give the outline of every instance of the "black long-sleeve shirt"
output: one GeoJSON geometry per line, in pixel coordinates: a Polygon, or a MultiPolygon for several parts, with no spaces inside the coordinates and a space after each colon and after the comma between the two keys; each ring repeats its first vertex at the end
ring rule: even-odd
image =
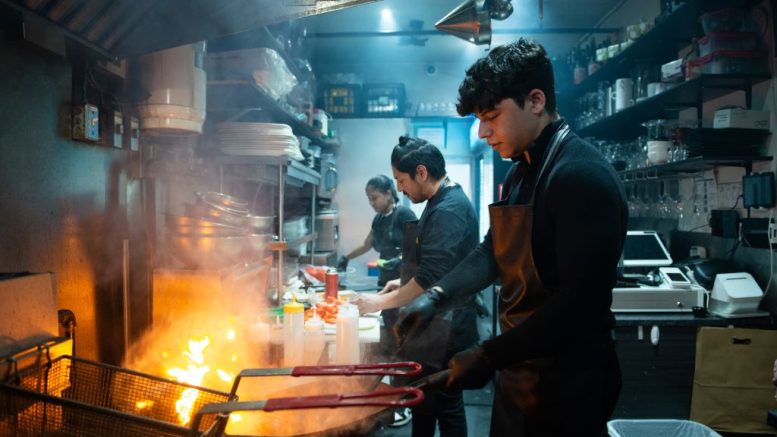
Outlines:
{"type": "Polygon", "coordinates": [[[464,193],[460,185],[452,183],[448,186],[441,186],[432,198],[428,202],[419,220],[417,231],[418,245],[417,256],[418,266],[414,279],[424,289],[428,288],[454,268],[458,262],[464,259],[478,244],[478,223],[474,208],[464,193]]]}
{"type": "MultiPolygon", "coordinates": [[[[478,223],[476,214],[472,205],[459,184],[442,185],[428,202],[419,220],[416,235],[418,239],[417,255],[417,268],[414,280],[424,289],[431,287],[434,283],[447,274],[478,245],[478,223]]],[[[467,299],[463,300],[453,312],[451,331],[446,350],[446,361],[452,354],[471,346],[478,341],[475,312],[475,293],[482,289],[472,289],[467,299]]]]}
{"type": "MultiPolygon", "coordinates": [[[[522,323],[483,344],[486,355],[498,369],[528,359],[557,355],[574,342],[613,329],[614,318],[610,310],[617,263],[621,254],[627,227],[628,214],[623,187],[614,169],[595,148],[570,132],[551,169],[547,169],[536,190],[533,215],[532,244],[533,258],[541,280],[551,293],[546,303],[522,323]]],[[[490,230],[481,244],[448,275],[436,283],[452,296],[484,288],[497,279],[498,271],[494,256],[492,236],[490,230]]],[[[530,160],[520,157],[516,161],[510,186],[520,190],[517,196],[511,196],[510,204],[524,204],[528,202],[551,137],[562,123],[558,121],[547,126],[529,150],[530,160]]]]}

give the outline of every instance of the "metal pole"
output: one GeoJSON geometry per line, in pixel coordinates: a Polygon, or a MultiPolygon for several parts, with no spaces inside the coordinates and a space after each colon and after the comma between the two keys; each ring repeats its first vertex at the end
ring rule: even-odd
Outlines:
{"type": "MultiPolygon", "coordinates": [[[[311,184],[311,224],[312,232],[316,232],[316,224],[315,220],[316,214],[316,191],[317,187],[315,184],[311,184]]],[[[311,239],[310,264],[315,264],[314,259],[315,247],[316,239],[311,239]]]]}
{"type": "Polygon", "coordinates": [[[124,239],[122,243],[122,272],[123,280],[122,287],[123,309],[124,339],[124,354],[125,360],[128,356],[130,341],[130,331],[129,288],[130,284],[129,275],[129,270],[130,266],[129,259],[129,239],[124,239]]]}
{"type": "MultiPolygon", "coordinates": [[[[284,242],[285,238],[283,229],[284,221],[284,211],[285,171],[285,165],[281,164],[279,167],[279,181],[278,185],[279,189],[278,198],[278,206],[279,228],[278,232],[279,236],[279,241],[284,242]]],[[[278,251],[278,268],[277,300],[279,305],[281,301],[283,292],[284,278],[283,266],[284,262],[285,251],[278,251]]]]}

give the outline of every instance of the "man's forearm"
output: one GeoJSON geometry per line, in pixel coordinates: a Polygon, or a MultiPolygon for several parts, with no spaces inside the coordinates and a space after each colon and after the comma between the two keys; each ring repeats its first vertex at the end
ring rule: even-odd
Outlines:
{"type": "Polygon", "coordinates": [[[395,291],[384,294],[385,297],[381,305],[382,309],[389,309],[404,306],[411,302],[417,297],[424,293],[424,289],[412,278],[409,282],[395,291]]]}
{"type": "Polygon", "coordinates": [[[368,252],[371,248],[371,247],[366,245],[362,245],[358,247],[357,247],[345,256],[350,260],[360,256],[368,252]]]}

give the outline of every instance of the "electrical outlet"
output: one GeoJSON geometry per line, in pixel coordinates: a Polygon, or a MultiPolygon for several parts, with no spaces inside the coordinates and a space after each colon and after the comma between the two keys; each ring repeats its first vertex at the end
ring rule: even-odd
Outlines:
{"type": "Polygon", "coordinates": [[[96,142],[100,140],[99,131],[99,111],[96,105],[89,104],[77,105],[73,107],[72,118],[72,133],[73,139],[85,141],[96,142]]]}

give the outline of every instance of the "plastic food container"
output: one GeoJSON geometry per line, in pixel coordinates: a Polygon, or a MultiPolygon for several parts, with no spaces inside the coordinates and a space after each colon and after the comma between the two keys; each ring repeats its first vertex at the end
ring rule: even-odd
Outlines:
{"type": "Polygon", "coordinates": [[[686,68],[686,79],[690,79],[698,76],[701,74],[748,74],[753,75],[768,74],[769,70],[765,52],[755,51],[741,51],[723,50],[709,53],[705,56],[688,61],[686,68]]]}
{"type": "Polygon", "coordinates": [[[610,437],[653,437],[657,436],[674,437],[722,437],[718,433],[705,425],[695,422],[687,420],[679,420],[665,419],[663,420],[612,420],[608,422],[607,427],[608,433],[610,437]]]}
{"type": "Polygon", "coordinates": [[[758,35],[752,32],[712,32],[699,39],[699,54],[702,58],[710,53],[723,50],[746,51],[753,51],[757,49],[758,35]]]}
{"type": "Polygon", "coordinates": [[[705,34],[716,32],[740,32],[744,30],[745,24],[745,13],[743,10],[734,8],[727,8],[710,12],[702,15],[700,19],[705,34]]]}

